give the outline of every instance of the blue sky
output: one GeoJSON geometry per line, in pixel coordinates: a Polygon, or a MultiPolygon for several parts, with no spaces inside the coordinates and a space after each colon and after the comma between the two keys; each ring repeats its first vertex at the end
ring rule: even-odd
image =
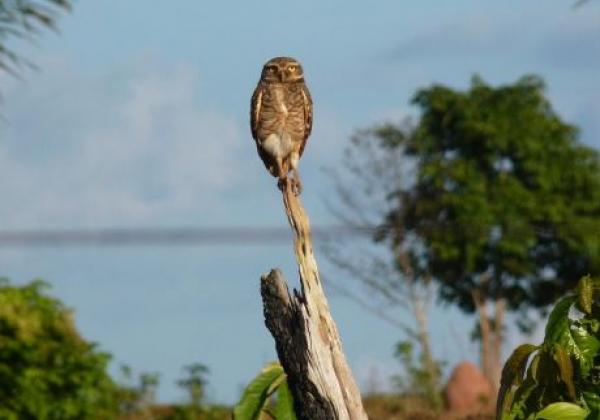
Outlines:
{"type": "MultiPolygon", "coordinates": [[[[529,72],[544,76],[553,105],[565,119],[582,127],[582,141],[600,148],[600,3],[594,0],[575,10],[569,0],[482,2],[474,1],[308,1],[296,3],[269,0],[225,2],[156,2],[108,0],[77,2],[73,13],[60,20],[61,35],[45,34],[35,47],[17,44],[42,70],[26,73],[23,81],[1,76],[4,123],[0,124],[0,229],[205,226],[286,226],[275,184],[258,160],[248,127],[249,100],[263,63],[274,55],[290,55],[302,60],[315,104],[315,128],[302,162],[305,190],[302,196],[314,224],[336,223],[322,202],[332,184],[322,169],[336,166],[353,130],[386,120],[397,121],[416,112],[408,103],[415,90],[435,82],[465,88],[475,72],[491,83],[508,83],[529,72]]],[[[272,340],[264,326],[258,291],[259,274],[280,265],[292,283],[297,281],[291,245],[104,248],[0,248],[0,273],[20,283],[40,276],[53,284],[53,293],[74,308],[81,332],[114,356],[114,366],[125,362],[138,371],[155,371],[161,374],[160,400],[176,401],[184,395],[173,385],[183,365],[198,361],[211,367],[209,396],[215,401],[234,402],[241,387],[275,354],[272,340]]],[[[333,293],[330,304],[340,328],[346,352],[363,388],[377,374],[382,380],[397,368],[391,354],[402,333],[333,293]]],[[[452,363],[465,358],[476,360],[476,349],[468,340],[472,320],[437,304],[431,313],[435,353],[452,363]]],[[[325,274],[339,276],[320,257],[325,274]]]]}

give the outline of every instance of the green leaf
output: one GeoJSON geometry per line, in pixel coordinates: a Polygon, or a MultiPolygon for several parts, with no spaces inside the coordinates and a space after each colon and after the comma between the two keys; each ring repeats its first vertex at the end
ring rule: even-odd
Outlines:
{"type": "MultiPolygon", "coordinates": [[[[508,412],[503,413],[501,419],[504,420],[512,420],[526,418],[526,413],[532,413],[532,408],[529,402],[530,398],[535,397],[540,388],[532,375],[528,374],[523,384],[516,389],[514,393],[513,400],[514,401],[508,412]]],[[[532,364],[536,364],[539,359],[538,354],[532,359],[532,364]]]]}
{"type": "Polygon", "coordinates": [[[600,413],[600,395],[596,392],[584,391],[582,394],[584,400],[589,408],[600,413]]]}
{"type": "Polygon", "coordinates": [[[549,388],[549,390],[554,390],[557,388],[559,375],[559,371],[552,355],[544,346],[544,350],[538,353],[539,358],[539,362],[534,374],[536,380],[541,387],[545,388],[549,388]]]}
{"type": "Polygon", "coordinates": [[[583,326],[579,323],[574,323],[570,330],[570,333],[573,340],[573,346],[571,350],[574,354],[578,361],[581,369],[581,375],[586,377],[594,363],[594,360],[600,348],[600,341],[583,326]]]}
{"type": "Polygon", "coordinates": [[[523,380],[523,377],[529,356],[539,347],[531,344],[523,344],[515,349],[505,364],[502,371],[500,390],[499,389],[497,408],[497,415],[506,412],[512,403],[512,394],[509,392],[512,386],[521,384],[523,380]]]}
{"type": "Polygon", "coordinates": [[[288,386],[287,381],[282,382],[278,389],[277,400],[274,412],[275,418],[277,420],[296,420],[292,395],[288,386]]]}
{"type": "Polygon", "coordinates": [[[566,402],[557,402],[549,405],[539,412],[538,412],[535,419],[555,420],[584,420],[589,412],[584,408],[575,404],[566,402]]]}
{"type": "Polygon", "coordinates": [[[585,328],[581,325],[581,321],[572,321],[569,317],[569,311],[575,299],[574,295],[562,299],[556,304],[549,318],[546,330],[546,336],[544,342],[547,346],[552,346],[556,343],[561,345],[570,355],[576,358],[584,376],[588,373],[593,363],[594,356],[600,348],[600,341],[585,328]]]}
{"type": "Polygon", "coordinates": [[[578,286],[578,305],[581,310],[589,315],[592,311],[593,297],[593,279],[589,275],[584,277],[579,281],[578,286]]]}
{"type": "Polygon", "coordinates": [[[557,343],[565,346],[569,344],[564,341],[569,341],[570,337],[569,328],[569,312],[576,297],[570,296],[563,298],[556,303],[550,315],[546,326],[544,343],[550,343],[550,345],[557,343]]]}
{"type": "Polygon", "coordinates": [[[280,364],[275,361],[265,366],[246,388],[240,401],[234,409],[234,414],[233,418],[236,420],[259,420],[261,413],[268,402],[271,394],[274,390],[272,389],[273,385],[280,381],[285,374],[280,364]]]}
{"type": "Polygon", "coordinates": [[[557,343],[556,343],[554,347],[554,358],[559,368],[560,376],[562,381],[566,384],[569,395],[572,400],[576,400],[576,394],[575,387],[573,381],[573,366],[569,355],[565,349],[557,343]]]}

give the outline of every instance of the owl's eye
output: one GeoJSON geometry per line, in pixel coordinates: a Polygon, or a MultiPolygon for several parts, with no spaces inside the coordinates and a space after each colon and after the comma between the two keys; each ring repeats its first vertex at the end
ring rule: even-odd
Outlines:
{"type": "Polygon", "coordinates": [[[292,66],[288,66],[288,71],[293,72],[295,72],[297,70],[297,66],[293,65],[292,66]]]}
{"type": "Polygon", "coordinates": [[[274,67],[268,67],[267,70],[269,73],[274,73],[276,70],[276,68],[274,67]]]}

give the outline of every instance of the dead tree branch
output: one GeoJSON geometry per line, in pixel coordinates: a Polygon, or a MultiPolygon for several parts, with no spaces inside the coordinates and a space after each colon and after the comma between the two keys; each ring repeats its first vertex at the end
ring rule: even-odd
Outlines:
{"type": "Polygon", "coordinates": [[[293,194],[290,188],[283,189],[283,199],[285,211],[295,236],[294,247],[300,274],[301,291],[290,295],[287,284],[280,271],[276,269],[261,277],[261,291],[264,308],[265,323],[275,339],[279,359],[288,377],[288,381],[294,400],[296,414],[299,420],[366,420],[367,416],[362,405],[361,396],[343,352],[338,330],[331,316],[319,275],[317,264],[314,256],[308,217],[298,197],[293,194]]]}

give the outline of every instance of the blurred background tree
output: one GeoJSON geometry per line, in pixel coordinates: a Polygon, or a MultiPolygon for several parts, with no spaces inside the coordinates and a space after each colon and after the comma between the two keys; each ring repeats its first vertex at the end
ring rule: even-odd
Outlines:
{"type": "MultiPolygon", "coordinates": [[[[534,76],[527,76],[510,85],[491,87],[478,77],[473,78],[470,89],[461,92],[438,84],[418,91],[412,102],[422,110],[418,123],[388,124],[360,132],[352,144],[350,152],[360,152],[368,162],[370,155],[364,154],[365,145],[381,154],[396,158],[395,167],[403,168],[402,176],[396,176],[377,159],[371,161],[372,187],[377,189],[371,195],[379,200],[368,204],[387,209],[374,237],[375,241],[386,244],[397,256],[406,255],[423,275],[416,279],[434,279],[441,300],[478,315],[478,329],[481,339],[481,365],[485,376],[497,387],[499,382],[505,310],[521,311],[523,320],[529,308],[544,308],[572,287],[582,275],[600,273],[600,160],[597,152],[579,143],[577,128],[562,121],[545,96],[543,80],[534,76]]],[[[383,292],[394,287],[382,278],[376,279],[383,292]]],[[[353,185],[349,184],[346,189],[352,191],[353,185]]]]}
{"type": "MultiPolygon", "coordinates": [[[[359,282],[367,291],[368,298],[364,298],[360,292],[355,292],[344,283],[332,280],[337,276],[326,277],[326,286],[333,291],[356,302],[362,307],[399,330],[403,336],[394,350],[395,357],[402,363],[402,374],[393,376],[391,380],[403,390],[410,388],[411,394],[425,398],[431,407],[440,408],[442,383],[441,362],[435,359],[431,346],[429,327],[429,310],[433,295],[433,286],[428,268],[419,259],[415,249],[403,245],[390,247],[386,244],[360,241],[339,241],[335,239],[326,243],[324,250],[330,262],[359,282]]],[[[371,138],[370,131],[366,130],[352,136],[349,147],[345,149],[340,170],[330,172],[336,193],[326,199],[328,206],[337,219],[357,231],[372,226],[378,226],[394,208],[389,198],[408,175],[406,166],[399,164],[403,157],[401,149],[383,148],[371,138]]]]}
{"type": "MultiPolygon", "coordinates": [[[[184,377],[177,381],[177,385],[185,391],[187,395],[187,404],[181,407],[176,418],[188,419],[192,419],[196,418],[203,413],[203,404],[205,397],[206,386],[208,382],[207,377],[209,373],[208,367],[200,363],[194,363],[182,367],[185,373],[184,377]]],[[[210,417],[209,412],[206,412],[206,416],[210,417]]]]}
{"type": "Polygon", "coordinates": [[[142,372],[137,376],[138,380],[135,383],[133,371],[129,365],[122,365],[120,369],[123,381],[119,384],[118,395],[119,412],[124,419],[150,419],[154,418],[152,410],[156,403],[156,390],[160,382],[160,374],[153,372],[142,372]]]}
{"type": "Polygon", "coordinates": [[[57,20],[61,12],[70,10],[72,6],[72,0],[40,0],[36,1],[20,0],[0,0],[0,69],[13,75],[18,76],[24,66],[32,66],[32,63],[8,46],[10,39],[23,39],[31,41],[45,28],[57,30],[57,20]]]}
{"type": "Polygon", "coordinates": [[[187,392],[190,404],[199,409],[205,396],[205,387],[208,382],[207,377],[209,373],[209,368],[200,363],[192,363],[194,364],[187,365],[183,368],[186,374],[187,375],[176,383],[187,392]]]}
{"type": "Polygon", "coordinates": [[[86,341],[77,332],[71,312],[59,301],[46,294],[47,284],[38,280],[21,287],[13,286],[5,279],[0,284],[0,419],[83,419],[114,418],[116,413],[116,387],[106,371],[110,355],[98,350],[95,344],[86,341]]]}

